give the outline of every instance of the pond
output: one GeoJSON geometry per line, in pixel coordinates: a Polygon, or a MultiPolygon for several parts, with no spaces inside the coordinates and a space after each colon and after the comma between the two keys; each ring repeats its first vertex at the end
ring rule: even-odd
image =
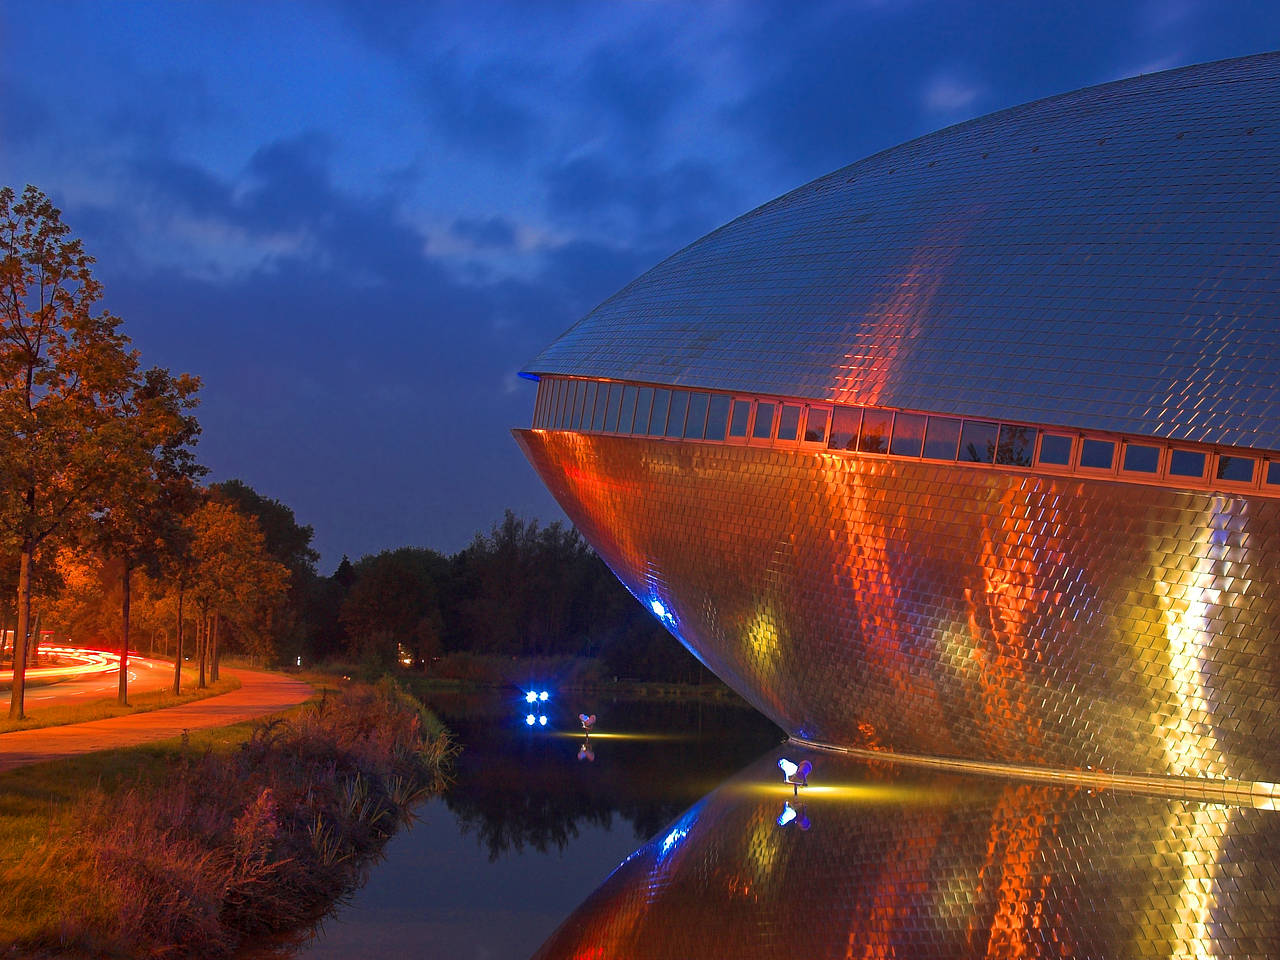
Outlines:
{"type": "Polygon", "coordinates": [[[596,702],[597,731],[584,742],[575,705],[534,705],[535,724],[525,724],[526,706],[510,699],[473,697],[432,703],[466,745],[453,790],[423,806],[420,823],[394,837],[366,885],[295,957],[427,957],[559,960],[563,958],[966,957],[1042,956],[1147,957],[1274,955],[1280,952],[1280,814],[1271,810],[945,773],[802,750],[747,708],[701,704],[596,702]],[[784,785],[779,760],[813,764],[805,786],[784,785]]]}
{"type": "Polygon", "coordinates": [[[684,810],[784,737],[776,727],[747,707],[706,702],[630,701],[567,695],[530,706],[516,695],[484,694],[434,696],[428,704],[464,745],[449,792],[421,806],[416,824],[394,835],[363,888],[316,932],[314,941],[288,955],[303,959],[427,957],[494,960],[527,959],[555,929],[633,850],[684,810]],[[598,718],[587,742],[577,714],[588,710],[598,718]],[[532,728],[524,720],[531,711],[536,719],[532,728]]]}

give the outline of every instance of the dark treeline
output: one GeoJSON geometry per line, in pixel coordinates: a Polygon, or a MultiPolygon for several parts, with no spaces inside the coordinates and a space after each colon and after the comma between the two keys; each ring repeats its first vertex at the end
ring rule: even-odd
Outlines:
{"type": "Polygon", "coordinates": [[[466,548],[450,556],[425,548],[404,547],[364,557],[354,563],[345,558],[331,577],[311,577],[309,590],[298,592],[303,606],[296,617],[304,627],[286,654],[312,661],[342,660],[377,668],[397,661],[415,668],[447,672],[458,669],[461,654],[497,658],[589,658],[599,664],[598,676],[679,682],[697,682],[711,677],[622,586],[576,530],[554,522],[544,526],[508,513],[488,533],[478,534],[466,548]]]}

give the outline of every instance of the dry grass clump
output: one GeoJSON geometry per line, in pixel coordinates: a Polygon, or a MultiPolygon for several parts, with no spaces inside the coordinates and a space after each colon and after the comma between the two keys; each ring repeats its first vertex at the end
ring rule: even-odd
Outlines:
{"type": "Polygon", "coordinates": [[[57,921],[26,933],[18,948],[55,954],[212,958],[230,956],[243,938],[284,931],[316,920],[360,883],[363,869],[420,799],[443,786],[453,748],[447,734],[413,700],[388,681],[373,687],[352,687],[303,710],[295,718],[260,725],[249,740],[232,753],[177,754],[171,774],[161,782],[143,782],[108,794],[99,790],[81,799],[54,825],[49,837],[0,880],[9,892],[11,910],[48,910],[50,895],[57,897],[57,921]]]}

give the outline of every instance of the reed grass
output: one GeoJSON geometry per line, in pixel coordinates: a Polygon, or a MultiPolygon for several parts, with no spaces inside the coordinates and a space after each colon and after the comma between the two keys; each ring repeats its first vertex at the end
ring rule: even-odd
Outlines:
{"type": "MultiPolygon", "coordinates": [[[[20,956],[86,956],[230,957],[244,938],[271,935],[316,921],[359,884],[365,866],[421,799],[444,786],[454,748],[446,731],[413,699],[388,680],[373,686],[351,686],[288,715],[223,733],[239,743],[192,739],[131,757],[126,775],[105,759],[96,783],[86,788],[95,767],[82,765],[69,770],[78,787],[64,788],[40,775],[28,775],[10,804],[15,822],[0,830],[7,858],[0,862],[0,942],[13,943],[20,956]]],[[[0,777],[0,815],[13,783],[0,777]]]]}

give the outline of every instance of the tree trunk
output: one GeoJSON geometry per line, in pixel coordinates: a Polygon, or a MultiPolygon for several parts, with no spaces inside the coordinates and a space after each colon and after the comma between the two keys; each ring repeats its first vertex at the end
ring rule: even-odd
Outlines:
{"type": "Polygon", "coordinates": [[[206,689],[206,661],[205,657],[208,637],[208,617],[203,612],[197,622],[198,674],[198,689],[206,689]]]}
{"type": "Polygon", "coordinates": [[[14,637],[13,676],[9,717],[12,721],[24,719],[25,672],[26,662],[26,636],[29,625],[30,609],[30,582],[31,550],[29,544],[24,544],[20,557],[19,575],[17,597],[17,621],[14,637]]]}
{"type": "Polygon", "coordinates": [[[122,637],[119,661],[118,703],[122,706],[128,706],[127,692],[130,621],[130,602],[131,562],[126,558],[123,565],[122,580],[122,637]]]}
{"type": "Polygon", "coordinates": [[[183,661],[183,588],[180,580],[178,587],[178,602],[176,631],[175,664],[173,686],[173,692],[175,696],[180,695],[181,681],[181,672],[183,661]]]}
{"type": "Polygon", "coordinates": [[[219,677],[219,650],[220,616],[215,613],[213,620],[210,665],[210,681],[217,684],[219,677]]]}

